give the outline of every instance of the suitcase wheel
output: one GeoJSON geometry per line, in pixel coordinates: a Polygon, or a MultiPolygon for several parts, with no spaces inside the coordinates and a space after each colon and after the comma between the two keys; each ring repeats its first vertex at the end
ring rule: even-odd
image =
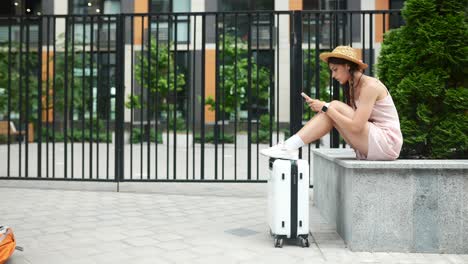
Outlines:
{"type": "Polygon", "coordinates": [[[301,237],[300,239],[302,247],[308,247],[310,246],[308,238],[301,237]]]}
{"type": "Polygon", "coordinates": [[[284,239],[282,238],[275,238],[274,241],[274,246],[277,248],[281,248],[283,247],[284,239]]]}

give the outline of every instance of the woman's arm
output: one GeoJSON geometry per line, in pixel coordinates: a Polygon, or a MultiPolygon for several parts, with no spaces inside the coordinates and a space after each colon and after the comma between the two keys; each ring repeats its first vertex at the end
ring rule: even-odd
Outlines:
{"type": "MultiPolygon", "coordinates": [[[[372,111],[372,109],[378,96],[378,89],[375,87],[367,85],[363,85],[361,89],[359,100],[359,106],[356,110],[352,119],[346,116],[340,112],[340,107],[350,107],[345,105],[340,102],[335,101],[331,102],[326,113],[338,126],[354,133],[360,133],[364,129],[366,124],[368,121],[372,111]]],[[[312,102],[309,104],[313,111],[320,111],[325,104],[325,102],[318,100],[312,99],[312,102]]]]}

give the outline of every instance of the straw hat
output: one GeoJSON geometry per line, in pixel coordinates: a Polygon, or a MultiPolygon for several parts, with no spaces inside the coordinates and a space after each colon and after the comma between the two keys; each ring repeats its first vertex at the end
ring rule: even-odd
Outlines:
{"type": "Polygon", "coordinates": [[[331,52],[325,52],[320,54],[320,59],[328,63],[328,59],[331,57],[339,58],[347,60],[357,64],[360,70],[361,69],[365,69],[369,66],[361,60],[358,56],[355,49],[349,46],[338,46],[331,52]]]}

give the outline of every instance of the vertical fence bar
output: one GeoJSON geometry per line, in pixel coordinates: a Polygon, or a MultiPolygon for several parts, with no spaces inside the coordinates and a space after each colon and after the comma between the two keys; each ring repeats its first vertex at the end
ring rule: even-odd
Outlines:
{"type": "MultiPolygon", "coordinates": [[[[309,13],[307,17],[308,30],[307,35],[307,56],[308,56],[306,68],[307,70],[307,85],[306,89],[304,89],[308,94],[310,97],[312,94],[311,77],[312,71],[311,66],[312,68],[311,53],[311,13],[309,13]]],[[[307,145],[308,161],[310,165],[310,156],[311,158],[310,152],[311,148],[310,144],[307,145]]],[[[308,107],[307,110],[307,120],[310,120],[312,115],[310,107],[308,107]]],[[[318,50],[315,50],[315,53],[318,53],[318,50]]],[[[302,118],[301,120],[301,126],[302,124],[302,118]]],[[[319,64],[318,67],[320,66],[319,64]]]]}
{"type": "Polygon", "coordinates": [[[247,163],[248,176],[248,180],[251,180],[251,159],[252,153],[251,154],[252,131],[252,106],[251,108],[252,100],[251,96],[252,84],[252,46],[251,48],[252,42],[252,20],[251,13],[248,13],[248,51],[247,56],[248,60],[247,87],[247,97],[248,119],[248,130],[247,163]]]}
{"type": "Polygon", "coordinates": [[[259,33],[260,27],[259,29],[260,19],[260,14],[258,11],[256,14],[257,18],[256,23],[257,21],[256,30],[256,61],[256,89],[255,102],[256,110],[255,108],[256,118],[256,180],[259,180],[259,128],[260,124],[259,105],[259,66],[260,68],[258,57],[259,59],[259,33]]]}
{"type": "Polygon", "coordinates": [[[235,13],[234,22],[234,102],[235,110],[234,125],[234,179],[237,180],[237,127],[238,123],[237,121],[238,117],[237,106],[238,102],[237,100],[238,96],[237,75],[237,62],[238,60],[237,55],[238,57],[237,48],[237,39],[238,41],[237,33],[238,13],[235,13]]]}
{"type": "Polygon", "coordinates": [[[279,12],[276,16],[277,23],[276,24],[276,86],[275,84],[276,92],[276,120],[277,127],[276,132],[276,140],[278,143],[279,137],[280,124],[279,119],[279,80],[280,82],[279,73],[279,69],[280,43],[279,37],[280,19],[280,15],[279,12]]]}
{"type": "Polygon", "coordinates": [[[64,125],[63,123],[64,129],[64,178],[68,178],[67,168],[68,156],[68,150],[67,146],[68,136],[68,129],[67,131],[68,123],[68,42],[69,36],[68,21],[68,17],[69,16],[65,17],[65,43],[64,65],[64,98],[64,125]]]}
{"type": "MultiPolygon", "coordinates": [[[[316,98],[320,100],[321,99],[320,88],[320,72],[321,68],[319,55],[320,51],[320,13],[315,13],[315,56],[314,60],[315,68],[315,90],[316,98]]],[[[317,140],[316,143],[315,147],[318,148],[320,147],[320,140],[317,140]]]]}
{"type": "Polygon", "coordinates": [[[174,110],[173,131],[173,179],[175,180],[177,177],[176,171],[177,171],[177,137],[177,60],[178,32],[178,16],[174,14],[174,27],[175,25],[174,32],[174,66],[173,64],[174,70],[174,110]]]}
{"type": "Polygon", "coordinates": [[[295,81],[295,73],[293,68],[296,61],[295,54],[295,33],[296,35],[295,28],[295,22],[296,24],[295,16],[295,12],[294,10],[290,16],[289,15],[290,23],[290,28],[289,26],[290,32],[289,38],[290,48],[289,52],[290,54],[290,122],[289,126],[290,134],[291,136],[293,134],[295,130],[295,125],[294,127],[295,121],[295,114],[296,108],[294,104],[294,100],[293,98],[295,94],[296,89],[294,79],[295,81]]]}
{"type": "Polygon", "coordinates": [[[159,112],[158,108],[159,104],[159,82],[158,84],[159,76],[159,20],[160,18],[157,14],[156,19],[156,39],[155,37],[156,45],[156,55],[155,62],[156,60],[155,71],[156,82],[155,103],[156,101],[155,108],[155,132],[156,136],[155,145],[155,174],[156,174],[155,178],[158,179],[158,132],[159,112]]]}
{"type": "Polygon", "coordinates": [[[37,177],[40,178],[42,177],[42,171],[41,173],[42,167],[42,99],[41,101],[42,95],[42,69],[43,71],[42,64],[42,43],[43,25],[42,16],[37,18],[38,29],[37,60],[38,65],[36,70],[37,72],[37,80],[38,84],[37,91],[38,96],[37,97],[37,124],[35,127],[37,138],[37,177]]]}
{"type": "Polygon", "coordinates": [[[365,28],[366,30],[365,25],[365,13],[362,13],[362,60],[363,62],[367,61],[365,59],[365,52],[366,54],[365,47],[366,47],[365,42],[365,28]]]}
{"type": "MultiPolygon", "coordinates": [[[[334,13],[333,33],[334,37],[333,42],[333,47],[335,47],[339,45],[339,24],[338,13],[334,13]]],[[[334,148],[338,148],[339,146],[340,136],[336,128],[333,128],[331,136],[331,147],[334,148]]],[[[335,100],[340,100],[340,86],[338,81],[334,80],[333,81],[333,90],[332,95],[333,93],[332,99],[335,100]]]]}
{"type": "Polygon", "coordinates": [[[220,58],[219,43],[219,31],[218,12],[215,15],[215,112],[214,135],[214,161],[215,159],[214,166],[214,174],[215,180],[218,180],[218,150],[219,128],[218,124],[220,107],[219,104],[219,81],[220,74],[219,70],[220,66],[220,61],[219,56],[220,58]]]}
{"type": "Polygon", "coordinates": [[[26,95],[25,102],[26,113],[25,124],[25,135],[24,139],[25,145],[25,177],[28,178],[29,176],[29,165],[28,167],[29,161],[29,129],[30,107],[30,102],[29,93],[30,87],[29,85],[30,75],[30,25],[31,21],[29,17],[26,20],[26,76],[25,91],[26,95]]]}
{"type": "Polygon", "coordinates": [[[53,107],[52,134],[53,139],[52,142],[52,161],[53,159],[52,168],[52,175],[54,179],[55,177],[56,162],[55,156],[56,158],[56,148],[55,144],[56,136],[56,121],[57,117],[56,113],[57,111],[56,107],[57,99],[56,74],[57,70],[56,65],[57,52],[56,47],[56,31],[57,23],[56,16],[54,16],[53,19],[53,35],[52,33],[53,41],[53,69],[52,88],[53,86],[52,103],[53,107]]]}
{"type": "MultiPolygon", "coordinates": [[[[185,61],[187,68],[187,72],[189,83],[185,82],[185,87],[186,91],[185,96],[186,103],[185,108],[185,113],[186,121],[185,119],[186,133],[186,179],[188,182],[189,178],[189,126],[190,128],[189,120],[190,114],[189,116],[190,102],[190,83],[193,83],[193,78],[190,74],[192,67],[190,63],[190,22],[191,16],[189,15],[190,16],[186,16],[187,22],[187,32],[186,39],[187,37],[186,48],[186,54],[185,61]]],[[[192,136],[194,137],[194,132],[193,130],[192,136]]]]}
{"type": "MultiPolygon", "coordinates": [[[[147,27],[148,35],[147,40],[148,44],[147,55],[147,73],[148,81],[147,79],[148,84],[147,89],[147,126],[146,130],[147,138],[146,145],[147,143],[147,178],[149,181],[150,177],[150,170],[151,144],[151,140],[150,136],[151,132],[151,108],[153,105],[152,101],[151,88],[151,79],[152,75],[151,68],[151,57],[152,53],[151,46],[151,15],[148,14],[148,29],[147,27]]],[[[156,135],[156,139],[157,141],[157,137],[156,135]]]]}
{"type": "Polygon", "coordinates": [[[115,125],[115,179],[118,183],[123,180],[124,172],[124,111],[124,95],[125,91],[124,82],[124,76],[125,54],[124,50],[125,32],[124,34],[125,26],[125,18],[123,14],[119,14],[117,18],[116,29],[117,34],[116,43],[116,103],[115,110],[116,112],[115,125]]]}
{"type": "Polygon", "coordinates": [[[221,140],[222,148],[222,180],[224,180],[225,175],[224,171],[225,155],[225,148],[224,144],[225,140],[225,122],[224,124],[225,116],[225,111],[226,107],[225,102],[225,74],[226,76],[225,68],[226,44],[225,39],[226,41],[226,32],[225,30],[226,26],[225,15],[223,12],[222,17],[223,17],[222,21],[223,29],[222,37],[223,35],[222,51],[223,49],[222,64],[222,80],[221,101],[221,105],[223,106],[221,114],[222,126],[221,136],[222,142],[221,140]]]}
{"type": "Polygon", "coordinates": [[[272,137],[273,139],[273,116],[274,112],[275,84],[273,79],[274,73],[274,61],[273,38],[273,34],[274,18],[274,14],[273,12],[269,14],[269,53],[271,57],[272,55],[272,60],[270,61],[269,74],[269,136],[269,146],[272,146],[273,142],[272,137]]]}
{"type": "MultiPolygon", "coordinates": [[[[111,89],[110,80],[110,54],[111,56],[110,47],[110,22],[112,18],[112,16],[108,16],[107,19],[108,20],[107,27],[107,80],[106,93],[107,99],[106,116],[107,114],[106,133],[106,180],[109,180],[109,162],[110,158],[109,151],[110,131],[111,111],[111,101],[110,97],[111,97],[110,93],[111,89]]],[[[131,65],[133,66],[133,61],[132,59],[131,65]]],[[[133,31],[133,26],[131,31],[132,33],[133,31]]]]}
{"type": "Polygon", "coordinates": [[[342,14],[341,22],[342,39],[342,45],[347,45],[346,30],[347,14],[348,13],[342,13],[341,16],[342,14]]]}
{"type": "Polygon", "coordinates": [[[14,65],[12,62],[12,29],[12,20],[10,17],[8,20],[8,64],[11,66],[6,68],[8,68],[8,84],[7,88],[8,90],[7,109],[8,115],[7,119],[8,123],[7,128],[8,126],[7,137],[7,177],[11,177],[11,124],[11,98],[12,91],[11,82],[11,77],[12,73],[11,71],[12,65],[14,65]]]}
{"type": "Polygon", "coordinates": [[[166,139],[167,144],[166,149],[166,172],[167,170],[166,180],[169,180],[170,169],[169,162],[170,156],[169,151],[170,146],[169,142],[170,132],[170,104],[168,98],[169,100],[170,94],[170,61],[170,55],[171,51],[170,50],[171,28],[172,27],[171,22],[171,18],[168,14],[167,16],[168,20],[168,31],[167,52],[167,81],[168,89],[166,95],[166,101],[168,102],[166,106],[166,139]]]}
{"type": "MultiPolygon", "coordinates": [[[[134,45],[135,41],[134,36],[134,29],[135,31],[134,24],[135,16],[130,16],[129,15],[131,31],[130,29],[131,61],[130,65],[131,69],[131,87],[130,91],[131,101],[132,102],[130,108],[130,162],[129,160],[130,166],[130,179],[133,180],[133,132],[134,114],[134,110],[135,110],[133,101],[134,99],[134,66],[135,62],[134,55],[134,45]]],[[[117,123],[117,118],[115,121],[116,125],[117,123]]],[[[110,42],[110,39],[108,39],[108,42],[110,42]]],[[[110,21],[109,24],[110,26],[110,21]]]]}
{"type": "Polygon", "coordinates": [[[93,36],[94,32],[94,18],[92,15],[90,18],[90,74],[89,89],[90,93],[89,112],[89,176],[91,180],[93,177],[93,171],[92,173],[93,165],[93,127],[94,119],[93,121],[94,103],[94,89],[93,84],[94,82],[93,77],[94,79],[93,73],[94,67],[93,62],[94,64],[93,56],[94,58],[94,50],[93,48],[94,44],[94,40],[93,36]]]}
{"type": "Polygon", "coordinates": [[[75,82],[74,78],[75,60],[75,17],[71,15],[71,30],[72,28],[71,37],[71,47],[72,51],[71,56],[71,69],[72,67],[71,76],[71,101],[70,105],[71,119],[71,133],[72,139],[71,137],[72,142],[71,147],[71,178],[74,179],[74,145],[75,141],[74,132],[74,94],[75,82]]]}
{"type": "Polygon", "coordinates": [[[144,96],[144,82],[145,78],[144,73],[144,39],[144,15],[141,15],[141,51],[139,59],[140,59],[140,69],[141,73],[140,90],[140,112],[139,110],[140,116],[140,135],[139,139],[140,147],[140,180],[144,179],[143,178],[143,140],[145,131],[144,129],[143,122],[144,100],[143,102],[144,96]]]}
{"type": "MultiPolygon", "coordinates": [[[[23,68],[23,26],[24,28],[23,22],[23,18],[20,18],[20,33],[19,54],[19,59],[20,57],[19,68],[20,73],[19,80],[19,131],[23,131],[22,125],[23,115],[23,109],[22,105],[23,97],[22,99],[23,94],[22,87],[24,75],[23,68]]],[[[22,142],[19,142],[19,177],[22,177],[22,142]]],[[[21,135],[23,142],[25,137],[21,135]]]]}
{"type": "Polygon", "coordinates": [[[383,11],[382,16],[382,21],[383,19],[382,28],[382,41],[383,43],[383,39],[385,32],[386,34],[386,15],[383,11]]]}
{"type": "MultiPolygon", "coordinates": [[[[302,11],[295,11],[291,13],[292,24],[292,33],[290,37],[291,49],[291,84],[290,107],[290,114],[291,112],[290,121],[290,129],[291,135],[295,134],[301,128],[302,116],[302,100],[300,96],[299,96],[302,90],[303,71],[302,46],[302,11]]],[[[302,155],[302,149],[300,149],[299,156],[300,158],[302,155]]]]}
{"type": "Polygon", "coordinates": [[[47,24],[46,22],[47,28],[47,36],[46,45],[47,43],[46,52],[46,177],[49,178],[49,127],[50,123],[49,116],[49,112],[50,108],[49,103],[50,87],[49,85],[50,81],[49,77],[50,73],[49,74],[50,58],[50,18],[51,17],[47,16],[47,24]]]}
{"type": "Polygon", "coordinates": [[[86,102],[86,99],[85,94],[86,96],[85,88],[86,84],[85,79],[85,73],[86,51],[86,27],[85,18],[81,16],[82,28],[83,26],[82,33],[82,69],[81,76],[82,74],[81,90],[82,94],[81,103],[82,112],[81,125],[81,133],[82,155],[82,179],[84,179],[85,171],[85,146],[84,142],[85,122],[86,102]]]}
{"type": "Polygon", "coordinates": [[[370,76],[374,76],[373,67],[374,60],[373,51],[373,37],[374,39],[373,30],[373,14],[371,13],[369,13],[369,25],[370,29],[369,42],[369,64],[368,62],[369,68],[369,72],[370,76]]]}
{"type": "MultiPolygon", "coordinates": [[[[96,76],[97,80],[96,91],[96,144],[96,179],[99,179],[100,174],[99,173],[99,163],[100,165],[99,158],[100,158],[99,151],[99,145],[101,140],[100,133],[100,119],[99,115],[100,113],[99,109],[100,101],[101,95],[100,97],[101,92],[100,92],[102,84],[101,73],[102,66],[101,55],[102,53],[100,45],[101,37],[100,39],[101,31],[101,16],[96,17],[97,21],[96,54],[96,64],[97,62],[96,69],[97,74],[96,76]]],[[[93,27],[94,29],[94,22],[93,27]]]]}
{"type": "Polygon", "coordinates": [[[353,29],[352,31],[353,23],[353,13],[349,13],[349,27],[348,25],[349,29],[349,46],[351,46],[352,48],[353,42],[353,29]]]}
{"type": "Polygon", "coordinates": [[[201,57],[201,108],[201,125],[200,123],[201,129],[201,150],[200,171],[200,179],[204,181],[204,156],[205,152],[204,148],[205,136],[205,83],[205,69],[206,41],[206,15],[202,13],[202,29],[201,50],[202,48],[201,57]]]}
{"type": "Polygon", "coordinates": [[[193,171],[192,179],[195,180],[195,125],[195,120],[196,116],[195,113],[195,105],[196,91],[195,93],[196,85],[196,44],[197,38],[196,40],[197,30],[197,15],[193,15],[193,23],[194,27],[193,34],[193,44],[192,48],[193,52],[192,57],[192,93],[191,100],[192,112],[191,116],[192,120],[192,173],[193,171]]]}

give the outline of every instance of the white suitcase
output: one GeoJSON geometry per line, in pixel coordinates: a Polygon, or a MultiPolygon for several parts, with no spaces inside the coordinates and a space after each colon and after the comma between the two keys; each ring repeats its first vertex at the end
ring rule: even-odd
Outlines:
{"type": "Polygon", "coordinates": [[[270,229],[270,233],[274,238],[274,243],[275,247],[282,247],[285,238],[300,239],[302,247],[309,247],[308,237],[309,231],[309,167],[307,160],[294,160],[272,159],[269,160],[269,170],[270,176],[268,182],[268,220],[270,229]]]}

